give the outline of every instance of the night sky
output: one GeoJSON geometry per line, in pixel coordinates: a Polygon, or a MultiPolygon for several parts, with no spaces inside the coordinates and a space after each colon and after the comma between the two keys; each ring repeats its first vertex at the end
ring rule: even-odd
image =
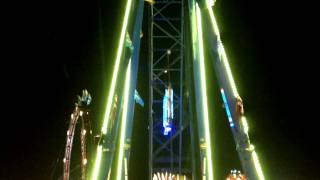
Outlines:
{"type": "MultiPolygon", "coordinates": [[[[101,121],[106,95],[106,90],[109,85],[117,41],[120,29],[123,4],[116,1],[76,1],[51,0],[40,3],[22,4],[7,14],[7,27],[8,33],[4,34],[8,39],[6,55],[1,66],[4,79],[4,111],[2,115],[2,134],[0,179],[49,179],[54,174],[62,173],[61,167],[56,165],[57,158],[62,157],[65,144],[65,136],[70,115],[77,95],[85,88],[92,94],[91,117],[93,122],[101,121]]],[[[316,64],[319,59],[318,50],[318,39],[315,27],[318,23],[315,19],[316,12],[301,2],[285,1],[280,2],[245,0],[217,0],[215,8],[223,42],[227,52],[239,92],[244,102],[245,113],[249,122],[251,141],[256,147],[266,178],[274,180],[299,179],[320,179],[318,146],[319,142],[319,87],[318,68],[316,64]]],[[[139,120],[134,126],[133,147],[134,147],[132,160],[147,165],[147,109],[137,109],[139,120]],[[145,146],[138,146],[137,142],[145,146]]],[[[217,125],[222,128],[216,130],[217,143],[223,146],[216,151],[222,155],[218,159],[226,169],[234,162],[221,162],[235,159],[236,155],[230,149],[230,159],[227,154],[222,154],[223,148],[234,147],[226,121],[217,125]]],[[[147,98],[148,87],[140,82],[147,82],[147,61],[143,60],[139,67],[139,80],[138,89],[143,99],[147,98]]],[[[147,173],[147,166],[136,168],[132,177],[137,180],[140,174],[147,173]]],[[[213,83],[207,87],[212,93],[211,102],[216,98],[217,87],[213,83]]],[[[142,46],[146,46],[146,35],[142,41],[142,46]]],[[[148,51],[143,48],[140,53],[145,55],[148,51]]],[[[221,178],[228,171],[220,173],[221,178]]],[[[217,110],[217,114],[221,114],[221,110],[217,110]]]]}

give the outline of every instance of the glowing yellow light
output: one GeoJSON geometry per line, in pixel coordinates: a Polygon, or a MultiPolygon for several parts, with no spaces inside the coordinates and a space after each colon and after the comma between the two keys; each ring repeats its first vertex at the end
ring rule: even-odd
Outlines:
{"type": "Polygon", "coordinates": [[[85,135],[86,134],[86,130],[85,129],[82,131],[82,135],[85,135]]]}
{"type": "Polygon", "coordinates": [[[87,158],[83,159],[83,165],[86,165],[87,163],[87,159],[85,159],[87,158]]]}
{"type": "Polygon", "coordinates": [[[249,130],[248,124],[246,119],[244,115],[243,117],[242,115],[241,120],[244,132],[247,134],[248,134],[248,130],[249,130]]]}
{"type": "Polygon", "coordinates": [[[208,169],[208,174],[209,180],[213,180],[213,169],[211,151],[211,140],[210,136],[208,112],[207,102],[206,83],[205,71],[204,58],[203,39],[202,33],[202,29],[201,14],[200,9],[197,3],[196,4],[196,9],[197,23],[198,31],[199,51],[200,71],[201,81],[202,99],[203,105],[202,103],[203,109],[204,120],[205,132],[206,143],[207,145],[206,152],[208,160],[207,159],[208,169]]]}
{"type": "Polygon", "coordinates": [[[218,51],[219,55],[223,58],[221,58],[225,67],[227,73],[228,79],[230,83],[233,93],[234,97],[238,97],[239,95],[236,87],[235,82],[232,75],[231,70],[227,57],[224,47],[221,41],[220,36],[219,30],[215,17],[213,13],[213,11],[211,7],[207,5],[209,13],[213,27],[213,29],[217,37],[218,45],[218,51]]]}
{"type": "Polygon", "coordinates": [[[112,101],[115,89],[116,82],[118,74],[121,57],[124,43],[125,35],[128,23],[129,15],[131,7],[132,1],[133,0],[128,0],[127,3],[125,13],[124,22],[122,28],[121,33],[118,50],[117,51],[116,62],[114,68],[111,85],[108,97],[107,105],[105,113],[104,118],[102,129],[102,133],[105,134],[107,133],[107,129],[109,117],[110,114],[112,101]]]}
{"type": "Polygon", "coordinates": [[[130,83],[131,65],[131,60],[130,58],[126,73],[125,85],[124,92],[124,99],[122,116],[120,132],[121,133],[120,135],[119,152],[117,162],[117,173],[116,177],[117,180],[121,180],[122,177],[121,177],[123,157],[124,150],[125,136],[125,129],[127,118],[128,105],[129,93],[130,83]]]}
{"type": "Polygon", "coordinates": [[[250,144],[248,149],[249,151],[253,151],[255,147],[253,146],[255,145],[250,144]]]}
{"type": "Polygon", "coordinates": [[[100,164],[102,156],[102,147],[100,144],[97,149],[97,156],[95,161],[94,170],[93,168],[94,172],[93,170],[92,180],[96,180],[98,177],[100,166],[100,164]]]}
{"type": "Polygon", "coordinates": [[[151,5],[155,4],[155,1],[153,0],[145,0],[145,2],[147,2],[151,5]]]}
{"type": "Polygon", "coordinates": [[[207,0],[206,3],[209,8],[213,6],[214,6],[215,0],[207,0]]]}
{"type": "Polygon", "coordinates": [[[257,172],[259,179],[259,180],[263,180],[265,179],[263,173],[259,162],[258,157],[255,151],[252,152],[252,157],[254,161],[255,168],[257,172]]]}

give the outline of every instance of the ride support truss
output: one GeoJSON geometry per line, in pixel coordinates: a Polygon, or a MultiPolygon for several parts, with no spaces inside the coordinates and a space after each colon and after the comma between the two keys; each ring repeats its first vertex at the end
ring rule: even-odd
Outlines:
{"type": "MultiPolygon", "coordinates": [[[[214,180],[215,176],[214,170],[217,165],[215,160],[212,122],[219,120],[209,115],[208,101],[212,101],[207,94],[208,88],[206,74],[206,70],[215,70],[226,114],[234,139],[244,173],[249,180],[264,180],[264,176],[255,150],[249,139],[248,130],[248,124],[244,115],[243,103],[237,90],[226,53],[222,43],[217,23],[214,14],[214,0],[147,0],[145,4],[144,0],[124,0],[125,6],[122,27],[120,33],[112,77],[107,97],[104,117],[101,123],[100,141],[96,149],[96,154],[93,167],[90,176],[92,180],[101,179],[129,180],[128,172],[130,157],[132,131],[139,61],[142,26],[144,9],[148,9],[148,43],[149,87],[148,120],[149,141],[148,156],[149,180],[153,179],[156,172],[170,172],[174,174],[185,174],[188,179],[214,180]],[[167,88],[173,88],[173,109],[174,115],[172,120],[173,128],[166,137],[161,132],[163,99],[164,93],[167,88]]],[[[79,112],[76,111],[74,116],[79,117],[79,112]]],[[[66,139],[72,143],[73,139],[66,139]]]]}

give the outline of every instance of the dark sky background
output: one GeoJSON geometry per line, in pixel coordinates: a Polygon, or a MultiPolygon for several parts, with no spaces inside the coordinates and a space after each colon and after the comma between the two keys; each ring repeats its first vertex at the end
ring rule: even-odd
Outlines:
{"type": "MultiPolygon", "coordinates": [[[[54,169],[57,158],[62,156],[65,143],[65,134],[75,98],[86,87],[93,96],[92,113],[92,121],[101,122],[107,86],[109,81],[121,22],[121,8],[123,4],[116,1],[100,1],[50,0],[44,2],[15,5],[7,15],[8,24],[4,29],[9,31],[5,34],[6,44],[6,55],[1,66],[4,79],[4,111],[2,115],[2,134],[0,179],[49,179],[54,169]]],[[[215,10],[222,37],[239,90],[244,102],[246,114],[249,122],[251,140],[256,146],[265,175],[269,179],[320,179],[318,172],[320,158],[318,153],[319,135],[319,87],[318,68],[316,64],[319,59],[318,46],[316,11],[312,7],[301,2],[285,1],[278,2],[246,0],[217,0],[215,10]]],[[[139,132],[132,138],[141,138],[141,143],[147,144],[147,119],[135,123],[134,131],[139,132]]],[[[146,149],[137,145],[135,145],[134,161],[145,163],[147,156],[135,154],[146,149]]],[[[142,62],[139,71],[139,81],[147,81],[141,77],[147,76],[147,64],[142,62]]],[[[217,137],[227,137],[228,143],[232,144],[230,132],[221,124],[227,131],[217,130],[217,137]]],[[[147,87],[140,83],[137,88],[145,100],[147,87]]],[[[224,162],[223,167],[229,167],[232,162],[224,162]]],[[[229,160],[225,153],[218,161],[224,161],[223,156],[229,160]]],[[[138,112],[146,114],[147,110],[137,110],[138,112]]],[[[223,145],[223,138],[216,141],[223,145]]],[[[138,172],[147,172],[142,167],[138,172]]],[[[60,173],[60,167],[54,171],[60,173]]],[[[143,48],[142,54],[148,52],[143,48]]],[[[208,87],[216,91],[214,86],[208,87]]]]}

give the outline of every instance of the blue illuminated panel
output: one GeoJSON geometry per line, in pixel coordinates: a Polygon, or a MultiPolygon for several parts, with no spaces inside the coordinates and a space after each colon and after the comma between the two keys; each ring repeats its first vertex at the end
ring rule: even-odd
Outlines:
{"type": "Polygon", "coordinates": [[[169,135],[168,134],[172,129],[173,110],[173,91],[170,87],[167,89],[165,89],[165,94],[163,100],[163,126],[164,130],[163,134],[165,135],[169,135]]]}
{"type": "Polygon", "coordinates": [[[227,101],[225,94],[223,89],[221,89],[221,93],[224,104],[228,118],[228,122],[229,121],[231,127],[234,127],[234,125],[231,114],[227,101]]]}

